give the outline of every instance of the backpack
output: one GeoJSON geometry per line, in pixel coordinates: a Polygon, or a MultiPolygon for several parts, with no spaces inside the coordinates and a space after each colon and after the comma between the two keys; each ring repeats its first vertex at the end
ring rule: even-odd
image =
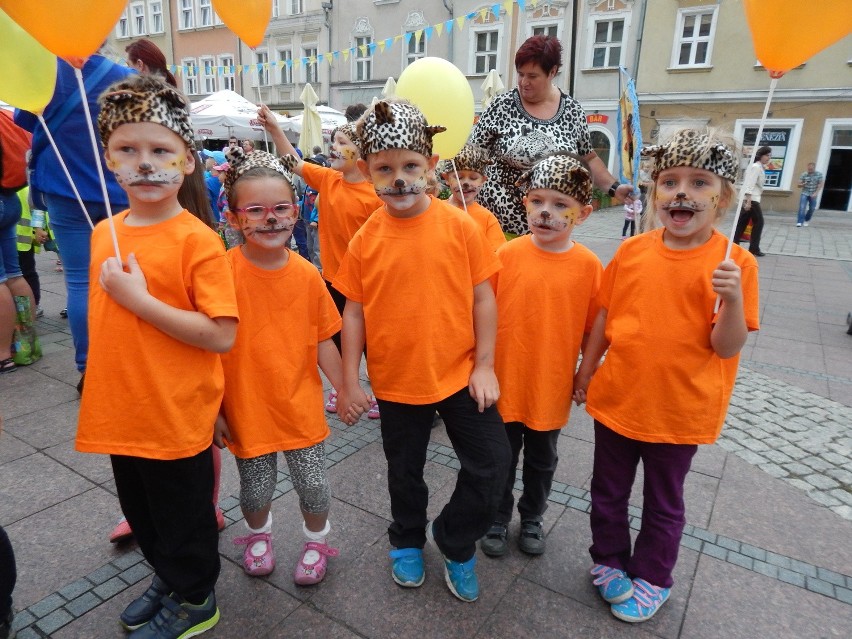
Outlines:
{"type": "Polygon", "coordinates": [[[14,123],[12,113],[6,110],[0,109],[0,188],[6,190],[17,190],[27,185],[27,176],[26,153],[31,147],[32,141],[32,135],[14,123]]]}

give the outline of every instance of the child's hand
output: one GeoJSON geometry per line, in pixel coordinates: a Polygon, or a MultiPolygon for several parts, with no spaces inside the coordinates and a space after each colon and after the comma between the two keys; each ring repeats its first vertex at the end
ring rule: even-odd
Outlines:
{"type": "Polygon", "coordinates": [[[218,448],[223,449],[227,446],[227,442],[232,441],[231,435],[226,421],[223,415],[219,414],[216,419],[214,426],[214,431],[213,442],[218,448]]]}
{"type": "Polygon", "coordinates": [[[498,400],[500,395],[499,386],[493,367],[487,366],[476,366],[471,374],[469,381],[469,392],[471,396],[477,403],[479,412],[482,413],[485,409],[491,406],[498,400]]]}
{"type": "Polygon", "coordinates": [[[277,119],[267,105],[263,104],[258,107],[258,119],[264,128],[270,133],[274,133],[280,130],[280,128],[277,119]]]}
{"type": "Polygon", "coordinates": [[[148,294],[146,279],[136,259],[135,254],[131,253],[127,260],[127,272],[115,257],[108,258],[102,265],[99,281],[100,285],[115,302],[133,312],[135,306],[148,294]]]}
{"type": "Polygon", "coordinates": [[[337,406],[337,414],[344,423],[348,425],[352,425],[356,423],[364,413],[368,411],[370,407],[370,400],[360,385],[356,384],[352,387],[346,386],[338,391],[337,406]]]}
{"type": "Polygon", "coordinates": [[[714,271],[712,277],[712,285],[714,292],[718,294],[721,299],[729,304],[741,300],[742,296],[741,279],[741,271],[738,265],[730,259],[721,262],[714,271]]]}
{"type": "Polygon", "coordinates": [[[36,228],[34,231],[34,242],[39,246],[43,245],[48,239],[48,235],[46,231],[40,228],[36,228]]]}
{"type": "Polygon", "coordinates": [[[583,371],[582,366],[581,369],[575,374],[573,382],[573,400],[578,406],[586,402],[588,386],[591,380],[591,375],[583,371]]]}

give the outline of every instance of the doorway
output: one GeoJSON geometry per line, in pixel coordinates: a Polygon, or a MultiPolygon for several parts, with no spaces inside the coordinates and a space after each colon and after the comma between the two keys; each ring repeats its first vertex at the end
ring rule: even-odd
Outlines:
{"type": "Polygon", "coordinates": [[[831,148],[828,165],[826,169],[825,181],[819,207],[823,209],[845,211],[850,210],[850,199],[852,195],[852,148],[831,148]]]}

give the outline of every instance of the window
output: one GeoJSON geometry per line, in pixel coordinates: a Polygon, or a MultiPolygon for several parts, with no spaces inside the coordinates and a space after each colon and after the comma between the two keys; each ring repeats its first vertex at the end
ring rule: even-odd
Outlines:
{"type": "Polygon", "coordinates": [[[279,13],[279,0],[272,0],[272,18],[278,18],[280,14],[279,13]]]}
{"type": "Polygon", "coordinates": [[[287,4],[287,15],[298,15],[304,13],[303,0],[285,0],[287,4]]]}
{"type": "Polygon", "coordinates": [[[183,68],[183,89],[185,94],[190,95],[198,95],[198,81],[196,60],[193,58],[186,58],[181,61],[183,68]]]}
{"type": "MultiPolygon", "coordinates": [[[[769,146],[772,150],[769,164],[765,168],[765,188],[771,190],[779,189],[790,190],[798,177],[794,172],[802,129],[803,119],[778,119],[774,118],[767,121],[757,146],[769,146]]],[[[742,142],[741,172],[738,180],[743,178],[756,143],[756,135],[759,124],[759,120],[736,120],[734,137],[742,142]]]]}
{"type": "Polygon", "coordinates": [[[620,66],[622,62],[623,43],[625,31],[625,19],[620,19],[593,21],[590,27],[592,31],[591,56],[590,68],[614,68],[620,66]]]}
{"type": "Polygon", "coordinates": [[[131,23],[131,30],[133,36],[147,35],[145,13],[145,7],[143,2],[135,2],[130,5],[130,9],[132,18],[131,23]]]}
{"type": "Polygon", "coordinates": [[[421,33],[419,43],[415,33],[410,32],[411,36],[407,46],[404,66],[407,66],[419,59],[426,56],[426,38],[425,33],[421,33]]]}
{"type": "Polygon", "coordinates": [[[199,59],[199,64],[201,76],[201,85],[205,94],[210,94],[216,92],[216,69],[214,63],[214,59],[211,57],[203,57],[199,59]]]}
{"type": "Polygon", "coordinates": [[[278,56],[280,71],[280,84],[284,84],[286,85],[293,84],[292,63],[292,51],[289,49],[278,49],[278,56]]]}
{"type": "Polygon", "coordinates": [[[213,26],[213,10],[211,4],[211,0],[199,0],[199,26],[204,27],[213,26]]]}
{"type": "Polygon", "coordinates": [[[305,82],[316,83],[318,80],[318,71],[316,59],[317,53],[316,47],[305,47],[303,50],[303,57],[307,58],[307,61],[304,65],[304,74],[305,82]]]}
{"type": "Polygon", "coordinates": [[[125,8],[125,10],[120,16],[116,26],[116,38],[123,38],[130,37],[130,26],[129,22],[128,13],[129,9],[125,8]]]}
{"type": "Polygon", "coordinates": [[[150,33],[155,34],[164,33],[163,11],[162,0],[149,1],[149,19],[150,33]]]}
{"type": "Polygon", "coordinates": [[[550,37],[558,37],[558,25],[544,25],[534,26],[532,29],[531,35],[534,36],[542,35],[550,37]]]}
{"type": "Polygon", "coordinates": [[[718,7],[682,9],[678,13],[678,28],[674,44],[671,66],[675,68],[694,67],[709,67],[711,58],[713,38],[715,30],[716,15],[718,7]]]}
{"type": "Polygon", "coordinates": [[[222,68],[222,72],[219,76],[219,86],[220,90],[235,90],[234,71],[235,73],[233,56],[228,55],[219,56],[218,63],[222,68]]]}
{"type": "Polygon", "coordinates": [[[497,56],[499,33],[498,29],[488,31],[479,31],[474,34],[474,74],[486,74],[491,70],[497,68],[497,56]]]}
{"type": "Polygon", "coordinates": [[[179,19],[179,29],[192,29],[195,25],[193,0],[180,0],[179,19]]]}
{"type": "Polygon", "coordinates": [[[613,169],[611,159],[611,150],[614,145],[610,134],[606,129],[597,127],[590,127],[590,140],[592,148],[610,171],[613,169]]]}
{"type": "Polygon", "coordinates": [[[367,81],[372,79],[372,52],[370,46],[372,39],[370,36],[355,37],[355,54],[354,58],[355,66],[353,81],[367,81]]]}
{"type": "Polygon", "coordinates": [[[270,84],[269,79],[269,67],[268,69],[269,55],[267,51],[255,51],[255,81],[254,86],[267,86],[270,84]]]}

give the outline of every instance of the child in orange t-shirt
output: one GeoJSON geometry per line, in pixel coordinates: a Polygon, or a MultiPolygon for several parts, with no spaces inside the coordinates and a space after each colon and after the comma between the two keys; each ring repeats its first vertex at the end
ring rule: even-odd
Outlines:
{"type": "Polygon", "coordinates": [[[586,164],[568,153],[553,155],[535,164],[516,184],[525,194],[523,199],[531,234],[511,241],[496,252],[504,267],[492,278],[498,307],[498,325],[495,368],[502,392],[497,405],[504,420],[512,452],[512,461],[495,521],[479,545],[486,555],[500,557],[508,552],[507,533],[514,503],[513,490],[520,452],[523,447],[523,493],[518,503],[521,525],[518,545],[525,554],[540,555],[546,550],[542,522],[558,460],[557,447],[560,431],[568,420],[573,389],[572,382],[581,346],[599,310],[595,300],[603,270],[599,259],[590,250],[572,240],[572,230],[591,214],[592,177],[586,164]]]}
{"type": "Polygon", "coordinates": [[[129,197],[130,209],[113,218],[120,251],[128,262],[122,265],[115,256],[108,222],[99,223],[92,235],[91,282],[89,301],[90,348],[76,441],[78,451],[110,454],[119,502],[142,551],[155,573],[150,587],[121,613],[121,623],[138,639],[196,635],[214,626],[220,617],[213,590],[220,570],[217,523],[212,500],[214,479],[211,447],[214,427],[225,383],[219,356],[234,344],[238,313],[233,283],[222,243],[214,231],[178,203],[178,189],[195,168],[193,131],[184,97],[155,76],[131,76],[112,86],[102,97],[98,123],[108,165],[129,197]],[[116,380],[120,380],[120,401],[116,400],[116,380]]]}
{"type": "Polygon", "coordinates": [[[672,576],[685,523],[684,482],[698,444],[714,443],[722,428],[736,376],[740,351],[750,331],[759,329],[757,263],[754,257],[734,244],[729,259],[725,259],[728,240],[714,228],[733,198],[739,155],[714,133],[687,129],[678,131],[666,144],[643,149],[641,153],[654,159],[649,209],[664,227],[625,240],[605,270],[598,299],[602,307],[591,332],[574,384],[576,402],[588,401],[588,411],[595,421],[595,446],[591,496],[593,582],[618,619],[639,623],[653,616],[670,595],[672,576]],[[644,501],[641,527],[632,549],[627,505],[639,460],[644,468],[644,501]],[[722,306],[713,310],[718,297],[722,306]],[[606,360],[597,368],[604,351],[606,360]]]}
{"type": "MultiPolygon", "coordinates": [[[[322,273],[338,311],[342,314],[346,299],[332,284],[349,243],[355,233],[382,203],[369,181],[363,176],[356,163],[359,153],[353,123],[344,124],[333,131],[329,168],[303,161],[282,131],[268,107],[264,105],[259,108],[258,117],[271,136],[276,146],[282,153],[285,167],[303,178],[307,185],[318,192],[318,214],[323,223],[319,225],[320,258],[322,265],[322,273]]],[[[333,387],[326,402],[326,411],[336,413],[337,392],[333,387]]],[[[374,399],[368,415],[372,419],[379,419],[379,409],[374,399]]],[[[338,333],[332,337],[339,351],[342,339],[338,333]]]]}
{"type": "Polygon", "coordinates": [[[221,416],[217,421],[215,442],[219,447],[227,445],[236,458],[240,479],[240,501],[249,535],[235,539],[234,544],[245,545],[242,568],[251,576],[267,575],[274,570],[271,505],[277,478],[277,452],[283,451],[300,504],[306,540],[293,576],[297,585],[314,585],[325,577],[328,556],[337,556],[337,550],[325,544],[331,528],[328,519],[330,492],[326,474],[324,441],[330,433],[322,408],[322,384],[317,363],[333,384],[340,385],[341,357],[330,337],[342,327],[340,317],[316,267],[287,248],[298,216],[294,191],[283,165],[267,152],[255,151],[245,156],[239,148],[228,151],[230,167],[224,184],[231,207],[227,215],[229,223],[245,236],[245,243],[228,251],[241,315],[241,326],[233,349],[222,357],[225,374],[225,392],[221,416]]]}
{"type": "Polygon", "coordinates": [[[437,171],[443,180],[449,185],[451,192],[449,203],[468,212],[485,234],[495,251],[507,242],[497,219],[492,212],[478,203],[476,199],[480,190],[487,179],[484,168],[494,162],[482,147],[467,143],[452,160],[443,160],[439,163],[437,171]]]}
{"type": "Polygon", "coordinates": [[[479,590],[475,569],[476,541],[486,532],[494,515],[508,467],[510,449],[496,405],[499,389],[493,367],[496,307],[489,279],[501,265],[471,216],[426,194],[429,172],[434,170],[438,157],[432,154],[432,136],[445,128],[429,125],[417,107],[406,102],[379,101],[358,122],[357,134],[363,158],[358,164],[384,202],[353,237],[333,285],[348,297],[343,316],[343,349],[344,379],[338,402],[350,410],[339,412],[346,423],[353,423],[370,404],[357,379],[364,342],[371,344],[367,354],[371,383],[380,407],[383,446],[388,465],[388,482],[393,520],[389,528],[393,579],[403,587],[418,587],[424,580],[422,549],[428,536],[433,539],[444,559],[446,581],[454,595],[467,602],[476,600],[479,590]],[[428,490],[422,476],[435,411],[441,415],[462,466],[450,501],[430,524],[426,517],[428,490]]]}

